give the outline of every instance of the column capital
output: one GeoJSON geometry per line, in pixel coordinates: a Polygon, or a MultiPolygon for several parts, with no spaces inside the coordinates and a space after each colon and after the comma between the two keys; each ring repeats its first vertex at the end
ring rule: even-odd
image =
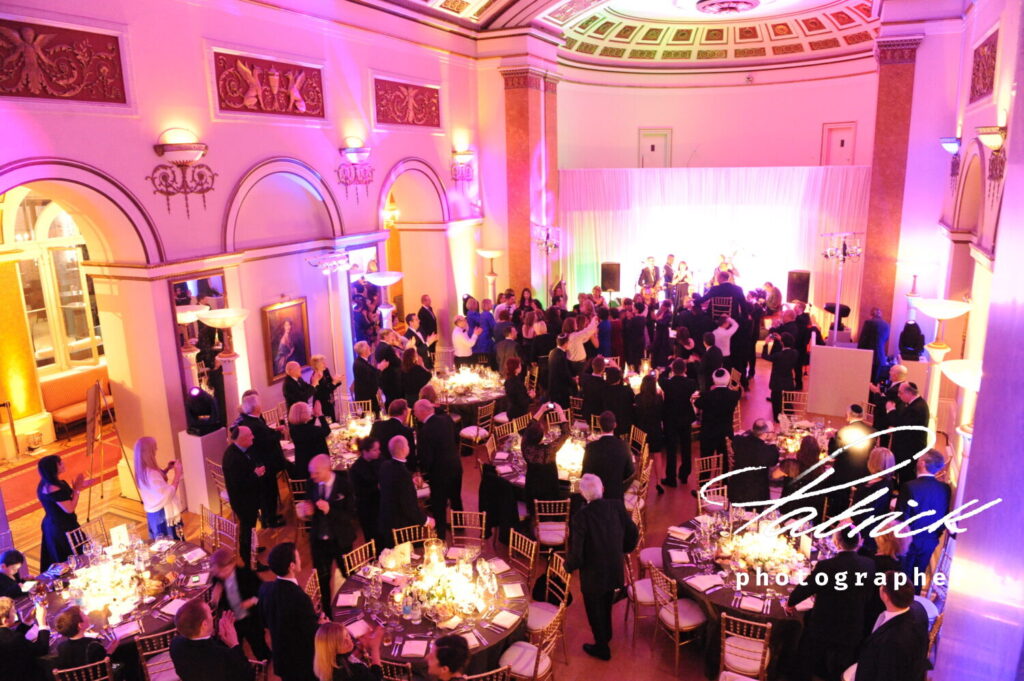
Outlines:
{"type": "Polygon", "coordinates": [[[506,90],[521,89],[531,89],[542,91],[548,88],[548,78],[555,78],[544,70],[530,66],[516,66],[514,67],[499,67],[499,71],[503,77],[506,90]]]}
{"type": "Polygon", "coordinates": [[[876,50],[880,64],[891,64],[914,63],[916,59],[916,52],[924,37],[923,35],[911,35],[909,36],[881,36],[876,39],[876,50]]]}

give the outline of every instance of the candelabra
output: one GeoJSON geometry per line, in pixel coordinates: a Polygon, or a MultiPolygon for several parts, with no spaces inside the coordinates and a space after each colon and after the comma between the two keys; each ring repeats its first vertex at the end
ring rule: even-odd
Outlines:
{"type": "Polygon", "coordinates": [[[310,266],[318,268],[325,277],[335,272],[342,271],[348,271],[352,266],[349,254],[344,251],[333,251],[321,254],[305,259],[310,266]]]}
{"type": "Polygon", "coordinates": [[[833,330],[829,335],[829,345],[835,346],[838,342],[838,334],[842,316],[840,300],[843,278],[843,273],[846,262],[855,262],[859,260],[863,252],[858,240],[849,238],[861,234],[846,232],[844,233],[834,233],[823,235],[839,240],[835,245],[827,247],[822,254],[827,261],[835,260],[837,264],[837,281],[835,301],[834,320],[833,330]]]}
{"type": "Polygon", "coordinates": [[[559,241],[557,232],[557,228],[549,225],[542,225],[537,227],[539,236],[534,239],[536,243],[544,255],[545,271],[545,289],[548,289],[550,285],[550,254],[559,248],[559,241]]]}

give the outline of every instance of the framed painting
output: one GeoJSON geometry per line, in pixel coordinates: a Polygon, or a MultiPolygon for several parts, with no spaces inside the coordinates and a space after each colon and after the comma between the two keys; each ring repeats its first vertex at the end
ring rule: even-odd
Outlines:
{"type": "Polygon", "coordinates": [[[302,297],[262,307],[261,312],[264,332],[266,364],[268,383],[273,383],[285,377],[285,367],[289,361],[296,361],[303,367],[308,367],[310,354],[306,297],[302,297]]]}

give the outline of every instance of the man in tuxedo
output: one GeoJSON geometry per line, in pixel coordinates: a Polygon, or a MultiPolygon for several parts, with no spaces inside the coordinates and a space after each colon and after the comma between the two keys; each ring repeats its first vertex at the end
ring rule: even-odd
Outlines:
{"type": "Polygon", "coordinates": [[[548,400],[556,403],[565,408],[569,408],[569,398],[576,394],[576,385],[568,358],[567,349],[569,338],[567,334],[559,334],[556,340],[556,347],[549,352],[547,362],[548,400]]]}
{"type": "Polygon", "coordinates": [[[924,681],[929,667],[927,656],[929,644],[928,616],[923,607],[915,601],[913,586],[909,583],[898,582],[896,572],[885,572],[885,582],[879,589],[879,594],[886,610],[878,616],[872,632],[864,642],[857,660],[855,681],[924,681]]]}
{"type": "Polygon", "coordinates": [[[455,443],[454,425],[449,415],[436,413],[432,403],[426,400],[418,400],[414,407],[414,415],[421,424],[418,435],[417,441],[421,470],[430,484],[430,509],[436,523],[438,538],[444,540],[447,526],[447,509],[450,505],[452,511],[463,511],[461,494],[462,482],[462,465],[455,443]]]}
{"type": "Polygon", "coordinates": [[[637,286],[644,289],[652,289],[657,286],[661,280],[660,273],[653,256],[646,257],[646,267],[642,269],[637,282],[637,286]]]}
{"type": "Polygon", "coordinates": [[[26,595],[22,588],[22,580],[20,576],[20,571],[25,562],[23,554],[15,549],[9,549],[0,556],[0,597],[6,597],[16,600],[26,595]]]}
{"type": "MultiPolygon", "coordinates": [[[[755,420],[750,430],[733,438],[732,445],[734,454],[733,469],[737,471],[744,468],[761,468],[736,475],[728,480],[728,500],[734,503],[770,500],[769,478],[770,468],[779,462],[779,451],[777,447],[766,440],[772,435],[768,424],[763,418],[755,420]]],[[[756,512],[761,509],[748,509],[756,512]]]]}
{"type": "Polygon", "coordinates": [[[356,513],[362,532],[364,541],[375,540],[378,547],[383,546],[379,523],[380,505],[380,481],[381,449],[379,440],[370,436],[359,440],[359,457],[353,464],[349,471],[350,481],[356,496],[356,513]]]}
{"type": "Polygon", "coordinates": [[[282,387],[282,391],[284,399],[288,408],[298,402],[308,402],[313,397],[315,392],[313,387],[302,376],[300,363],[292,360],[286,363],[285,370],[286,375],[282,387]]]}
{"type": "MultiPolygon", "coordinates": [[[[895,402],[886,402],[887,427],[928,427],[930,416],[928,404],[920,395],[916,384],[906,380],[898,388],[898,400],[903,408],[898,408],[895,402]]],[[[910,460],[913,456],[927,447],[928,431],[920,429],[898,431],[892,433],[891,448],[898,464],[910,460]]],[[[900,483],[909,482],[914,476],[914,468],[912,463],[896,471],[900,483]]]]}
{"type": "Polygon", "coordinates": [[[697,382],[687,376],[687,362],[681,358],[676,358],[670,365],[671,373],[662,373],[659,378],[659,384],[664,395],[663,416],[665,439],[666,476],[660,483],[671,488],[677,486],[677,460],[678,462],[678,481],[685,485],[692,469],[691,430],[695,415],[691,398],[698,389],[697,382]]]}
{"type": "Polygon", "coordinates": [[[706,392],[713,384],[712,378],[714,373],[723,367],[724,359],[721,350],[716,346],[713,332],[707,332],[702,335],[702,340],[704,347],[704,352],[699,363],[699,389],[706,392]]]}
{"type": "Polygon", "coordinates": [[[321,584],[322,612],[330,614],[331,610],[331,579],[335,565],[344,572],[343,556],[351,550],[356,536],[353,516],[355,509],[354,496],[346,474],[332,470],[330,456],[320,453],[309,462],[309,477],[306,482],[306,499],[298,505],[299,517],[310,522],[310,544],[312,559],[321,584]]]}
{"type": "Polygon", "coordinates": [[[316,681],[313,671],[314,639],[319,622],[312,601],[297,581],[302,568],[300,555],[293,542],[284,542],[273,547],[268,556],[268,563],[277,579],[262,584],[259,594],[259,607],[266,627],[270,634],[274,672],[284,681],[316,681]]]}
{"type": "MultiPolygon", "coordinates": [[[[899,386],[908,379],[908,369],[903,364],[896,364],[889,367],[888,378],[876,384],[869,382],[869,401],[875,405],[873,422],[876,429],[880,431],[889,428],[889,420],[885,408],[887,402],[893,402],[898,412],[903,405],[898,396],[899,386]]],[[[879,446],[889,446],[891,439],[891,435],[881,436],[878,442],[879,446]]]]}
{"type": "Polygon", "coordinates": [[[709,307],[713,298],[725,297],[730,298],[732,302],[731,316],[737,319],[745,317],[747,313],[745,296],[741,287],[730,281],[731,275],[728,271],[719,271],[716,277],[718,283],[711,287],[703,297],[709,307]]]}
{"type": "Polygon", "coordinates": [[[674,254],[667,254],[666,261],[662,268],[662,279],[666,294],[666,299],[670,300],[674,306],[678,304],[675,287],[672,285],[675,278],[674,258],[674,254]]]}
{"type": "Polygon", "coordinates": [[[419,331],[421,324],[419,316],[415,314],[407,314],[406,319],[407,328],[404,335],[409,341],[413,342],[417,353],[423,361],[424,367],[429,370],[433,370],[433,363],[430,353],[430,345],[436,341],[436,335],[425,337],[419,331]]]}
{"type": "Polygon", "coordinates": [[[374,423],[371,427],[369,436],[381,443],[388,443],[397,435],[404,436],[409,444],[410,452],[408,459],[412,471],[418,470],[418,460],[413,430],[407,426],[409,413],[409,406],[405,399],[397,399],[387,408],[388,418],[374,423]]]}
{"type": "Polygon", "coordinates": [[[853,663],[864,633],[863,618],[875,571],[874,561],[857,553],[860,541],[856,532],[851,537],[850,528],[846,528],[832,536],[840,551],[834,557],[818,562],[810,576],[792,590],[785,609],[792,616],[796,613],[795,606],[811,596],[815,596],[815,602],[807,618],[799,646],[801,667],[795,681],[810,681],[816,673],[827,681],[839,681],[843,671],[853,663]],[[858,572],[865,576],[858,579],[858,572]]]}
{"type": "Polygon", "coordinates": [[[251,536],[259,515],[261,479],[269,475],[268,468],[256,458],[253,446],[254,437],[251,430],[246,426],[233,426],[230,432],[231,443],[225,451],[222,461],[226,489],[231,507],[239,521],[239,553],[244,564],[249,565],[251,558],[251,536]]]}
{"type": "Polygon", "coordinates": [[[429,295],[425,294],[421,296],[421,306],[417,313],[419,321],[419,330],[425,339],[434,336],[434,342],[428,342],[429,352],[435,352],[438,335],[438,323],[437,318],[431,306],[431,299],[429,295]]]}
{"type": "Polygon", "coordinates": [[[787,332],[780,334],[770,333],[763,347],[762,356],[772,364],[772,368],[769,381],[770,397],[774,421],[778,422],[783,406],[783,391],[793,391],[796,387],[796,375],[799,370],[799,355],[794,346],[795,340],[793,335],[787,332]]]}
{"type": "Polygon", "coordinates": [[[581,374],[579,381],[580,390],[583,403],[582,409],[585,422],[589,425],[591,416],[598,414],[602,411],[603,396],[608,384],[605,379],[606,360],[603,356],[599,355],[592,359],[590,372],[581,374]]]}
{"type": "Polygon", "coordinates": [[[238,565],[238,556],[226,548],[219,548],[211,556],[212,590],[209,602],[221,613],[231,613],[233,620],[233,629],[239,640],[247,641],[255,657],[264,661],[270,659],[270,650],[266,643],[263,624],[258,607],[258,592],[262,582],[255,572],[247,567],[238,565]]]}
{"type": "Polygon", "coordinates": [[[726,445],[726,439],[733,437],[733,415],[740,398],[740,392],[730,389],[730,374],[723,367],[714,372],[712,379],[712,387],[708,390],[702,390],[694,401],[694,405],[700,412],[700,456],[705,457],[720,454],[722,458],[722,473],[727,472],[729,468],[726,445]]]}
{"type": "Polygon", "coordinates": [[[375,415],[379,415],[380,407],[377,395],[381,385],[381,372],[389,366],[389,362],[385,360],[378,362],[371,360],[371,347],[366,341],[360,341],[355,344],[354,349],[356,357],[353,363],[353,380],[352,387],[354,399],[358,401],[369,401],[375,415]]]}
{"type": "Polygon", "coordinates": [[[601,412],[611,412],[615,419],[615,434],[619,436],[628,435],[635,420],[635,395],[631,387],[623,383],[623,371],[617,367],[608,367],[605,372],[607,384],[603,392],[601,406],[601,412]]]}
{"type": "Polygon", "coordinates": [[[282,432],[268,425],[261,416],[262,410],[260,396],[254,391],[248,391],[242,399],[241,412],[234,425],[248,427],[253,436],[252,455],[266,470],[266,474],[260,476],[259,483],[260,517],[264,528],[275,528],[284,526],[284,519],[277,514],[279,495],[277,474],[287,469],[287,464],[281,446],[282,432]]]}
{"type": "Polygon", "coordinates": [[[434,520],[428,516],[420,509],[417,496],[416,486],[406,461],[409,453],[409,445],[404,436],[396,436],[388,443],[390,458],[381,461],[379,472],[380,498],[379,517],[379,531],[383,547],[393,547],[393,530],[414,525],[434,525],[434,520]]]}
{"type": "Polygon", "coordinates": [[[210,606],[205,600],[197,598],[186,602],[175,614],[175,626],[178,634],[170,643],[169,654],[178,678],[182,681],[253,681],[254,672],[239,641],[235,626],[235,617],[230,610],[224,612],[215,626],[210,606]]]}
{"type": "MultiPolygon", "coordinates": [[[[910,523],[908,531],[916,531],[927,527],[949,512],[951,497],[951,487],[947,483],[938,481],[935,477],[945,465],[944,455],[932,448],[917,460],[917,477],[902,484],[899,491],[896,509],[907,518],[924,514],[929,514],[910,523]]],[[[920,592],[920,584],[916,572],[924,573],[941,538],[943,530],[941,526],[934,531],[926,531],[913,534],[911,544],[903,559],[903,569],[915,583],[915,590],[920,592]]]]}
{"type": "Polygon", "coordinates": [[[603,485],[600,476],[585,472],[580,481],[580,491],[587,504],[573,514],[569,549],[565,565],[566,571],[580,571],[580,585],[589,624],[595,640],[595,644],[583,644],[583,650],[590,656],[606,661],[611,659],[609,644],[612,634],[612,608],[616,591],[623,586],[625,555],[636,549],[639,537],[638,529],[623,504],[616,500],[603,498],[603,485]]]}
{"type": "Polygon", "coordinates": [[[582,473],[593,473],[601,479],[604,499],[624,501],[625,481],[635,474],[634,464],[628,445],[620,438],[615,436],[616,424],[615,415],[609,411],[603,411],[599,417],[600,437],[586,445],[582,465],[582,473]]]}
{"type": "MultiPolygon", "coordinates": [[[[866,439],[876,432],[872,426],[864,422],[864,410],[860,404],[854,403],[847,407],[847,424],[838,430],[830,440],[828,453],[831,455],[841,449],[833,458],[834,473],[827,486],[849,484],[868,475],[868,458],[876,443],[874,438],[866,439]]],[[[849,507],[850,491],[848,487],[838,491],[829,497],[829,514],[833,515],[849,507]]]]}
{"type": "Polygon", "coordinates": [[[43,605],[37,605],[34,612],[38,633],[35,641],[30,641],[25,637],[30,628],[30,624],[18,621],[18,614],[13,599],[0,596],[0,664],[4,681],[45,681],[50,678],[49,672],[44,667],[40,659],[49,653],[50,630],[47,624],[47,615],[43,605]]]}
{"type": "Polygon", "coordinates": [[[503,375],[506,369],[506,364],[509,358],[519,358],[519,347],[516,341],[516,332],[515,327],[510,325],[504,328],[500,339],[494,346],[495,362],[498,371],[503,375]]]}
{"type": "Polygon", "coordinates": [[[880,373],[887,361],[887,345],[890,333],[889,324],[884,319],[880,308],[874,307],[871,311],[871,317],[864,321],[858,340],[857,348],[873,350],[871,381],[880,380],[880,373]]]}

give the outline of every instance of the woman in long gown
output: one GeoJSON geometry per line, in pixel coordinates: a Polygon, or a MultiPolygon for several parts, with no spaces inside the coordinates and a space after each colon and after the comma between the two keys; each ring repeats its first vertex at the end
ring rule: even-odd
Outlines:
{"type": "Polygon", "coordinates": [[[172,460],[166,468],[161,468],[156,461],[157,443],[155,439],[147,436],[139,439],[136,443],[134,453],[136,483],[146,512],[149,531],[151,540],[156,541],[159,536],[172,537],[179,540],[184,538],[183,527],[181,516],[182,506],[178,491],[183,477],[180,460],[172,460]]]}
{"type": "Polygon", "coordinates": [[[44,572],[51,564],[66,561],[72,552],[66,533],[80,526],[75,512],[79,498],[79,493],[85,486],[85,477],[80,473],[70,485],[59,477],[65,472],[64,462],[56,455],[48,455],[39,460],[37,466],[41,479],[37,489],[37,495],[45,514],[41,525],[42,539],[40,562],[40,573],[44,572]]]}

